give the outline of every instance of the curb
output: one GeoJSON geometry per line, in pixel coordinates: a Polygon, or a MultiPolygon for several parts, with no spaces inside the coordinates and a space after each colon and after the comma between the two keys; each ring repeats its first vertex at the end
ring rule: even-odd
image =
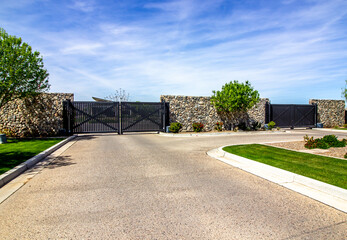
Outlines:
{"type": "Polygon", "coordinates": [[[314,128],[311,130],[319,131],[323,131],[336,132],[347,134],[347,130],[341,130],[333,129],[319,128],[314,128]]]}
{"type": "Polygon", "coordinates": [[[31,168],[37,163],[64,145],[68,142],[76,137],[77,136],[73,135],[58,143],[42,152],[26,161],[18,165],[17,166],[1,175],[0,176],[0,188],[18,176],[25,171],[31,168]]]}
{"type": "Polygon", "coordinates": [[[159,136],[168,137],[196,137],[215,136],[231,136],[250,135],[260,135],[277,134],[288,133],[293,133],[290,131],[285,130],[287,131],[258,131],[251,132],[253,131],[245,132],[218,132],[210,133],[206,132],[200,133],[183,133],[179,134],[175,133],[167,133],[161,132],[160,131],[159,136]]]}
{"type": "Polygon", "coordinates": [[[242,157],[223,151],[224,146],[219,148],[208,151],[207,154],[208,155],[230,165],[265,179],[302,194],[344,212],[347,212],[347,190],[313,179],[281,169],[265,164],[242,157]]]}

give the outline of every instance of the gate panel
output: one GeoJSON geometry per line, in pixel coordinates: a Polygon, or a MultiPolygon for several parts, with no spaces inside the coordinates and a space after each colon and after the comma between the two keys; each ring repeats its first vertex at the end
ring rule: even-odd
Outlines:
{"type": "Polygon", "coordinates": [[[73,133],[103,132],[118,132],[119,128],[119,103],[115,102],[73,102],[74,116],[73,133]]]}
{"type": "Polygon", "coordinates": [[[314,127],[316,123],[315,124],[316,113],[315,109],[316,111],[315,105],[295,105],[294,112],[293,126],[300,127],[314,127]]]}
{"type": "Polygon", "coordinates": [[[316,123],[317,107],[316,105],[310,105],[288,104],[269,104],[267,113],[269,117],[266,117],[266,122],[274,121],[276,124],[276,126],[283,127],[292,127],[290,128],[299,127],[315,127],[316,123]]]}
{"type": "Polygon", "coordinates": [[[271,111],[270,109],[271,114],[270,117],[270,121],[274,121],[276,124],[276,126],[285,127],[293,126],[292,125],[292,107],[291,105],[277,104],[271,104],[270,107],[271,111]]]}
{"type": "Polygon", "coordinates": [[[164,131],[165,115],[165,103],[128,102],[121,102],[121,132],[133,132],[156,131],[164,131]]]}

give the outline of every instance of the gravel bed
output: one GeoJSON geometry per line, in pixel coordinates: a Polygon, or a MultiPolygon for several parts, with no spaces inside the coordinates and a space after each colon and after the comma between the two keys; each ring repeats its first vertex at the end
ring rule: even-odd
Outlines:
{"type": "Polygon", "coordinates": [[[345,147],[338,148],[320,149],[308,149],[304,147],[305,142],[303,141],[297,141],[293,142],[286,142],[276,143],[272,143],[266,144],[272,146],[285,148],[287,149],[300,151],[310,153],[327,156],[342,158],[344,159],[344,156],[347,152],[347,146],[345,147]]]}

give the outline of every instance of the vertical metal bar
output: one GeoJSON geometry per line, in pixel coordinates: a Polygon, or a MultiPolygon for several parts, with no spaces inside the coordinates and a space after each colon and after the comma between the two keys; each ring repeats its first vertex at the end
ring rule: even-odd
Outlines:
{"type": "Polygon", "coordinates": [[[68,134],[68,115],[67,110],[68,112],[67,105],[67,101],[63,101],[63,129],[65,129],[65,133],[68,134]]]}
{"type": "Polygon", "coordinates": [[[162,122],[163,127],[163,131],[165,132],[166,124],[166,105],[165,100],[162,104],[163,106],[163,124],[162,122]]]}
{"type": "Polygon", "coordinates": [[[290,120],[291,129],[294,129],[293,123],[294,115],[295,117],[294,110],[294,105],[292,104],[291,103],[290,110],[291,122],[290,120]]]}
{"type": "Polygon", "coordinates": [[[118,108],[119,114],[119,134],[121,135],[123,134],[122,130],[123,112],[122,114],[123,110],[123,104],[125,104],[121,102],[117,103],[119,104],[118,108]]]}
{"type": "Polygon", "coordinates": [[[315,112],[314,115],[314,124],[317,128],[317,114],[318,113],[317,109],[318,111],[317,106],[318,108],[317,103],[314,103],[314,109],[315,107],[314,112],[315,112]]]}

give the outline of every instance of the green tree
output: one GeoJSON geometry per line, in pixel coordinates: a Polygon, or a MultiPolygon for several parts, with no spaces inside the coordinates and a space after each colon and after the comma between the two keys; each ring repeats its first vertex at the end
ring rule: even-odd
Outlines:
{"type": "Polygon", "coordinates": [[[347,80],[345,80],[345,84],[346,84],[344,89],[342,89],[342,97],[344,97],[347,102],[347,80]]]}
{"type": "Polygon", "coordinates": [[[4,29],[0,28],[0,103],[0,109],[7,103],[12,100],[34,96],[49,89],[48,77],[49,75],[44,67],[43,61],[39,52],[35,51],[33,52],[31,47],[20,38],[14,36],[8,35],[4,29]]]}
{"type": "Polygon", "coordinates": [[[236,80],[229,82],[223,86],[221,91],[213,91],[213,95],[211,98],[211,102],[215,107],[217,111],[222,117],[225,121],[229,120],[229,121],[233,120],[235,123],[242,118],[245,118],[246,112],[258,103],[259,99],[259,95],[258,91],[254,90],[248,80],[244,83],[240,83],[236,80]]]}

